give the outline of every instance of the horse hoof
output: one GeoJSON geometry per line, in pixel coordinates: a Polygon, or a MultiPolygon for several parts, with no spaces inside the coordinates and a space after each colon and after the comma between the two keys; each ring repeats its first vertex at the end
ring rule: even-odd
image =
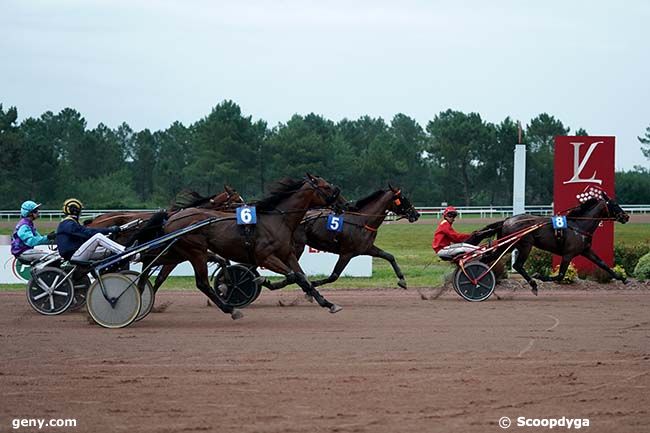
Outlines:
{"type": "Polygon", "coordinates": [[[314,299],[313,296],[309,295],[310,294],[306,294],[304,295],[306,300],[311,303],[314,303],[314,299]]]}
{"type": "Polygon", "coordinates": [[[407,288],[407,284],[405,279],[400,279],[398,282],[398,286],[406,290],[407,288]]]}
{"type": "Polygon", "coordinates": [[[333,303],[331,307],[329,307],[329,311],[330,313],[334,314],[342,310],[342,307],[339,306],[333,303]]]}
{"type": "Polygon", "coordinates": [[[233,310],[233,313],[232,311],[231,315],[232,320],[237,320],[243,318],[244,316],[242,312],[238,310],[233,310]]]}
{"type": "Polygon", "coordinates": [[[538,296],[538,290],[536,287],[531,289],[532,293],[536,296],[538,296]]]}
{"type": "Polygon", "coordinates": [[[217,288],[218,290],[222,295],[227,293],[228,289],[228,286],[222,283],[223,284],[219,284],[217,288]]]}

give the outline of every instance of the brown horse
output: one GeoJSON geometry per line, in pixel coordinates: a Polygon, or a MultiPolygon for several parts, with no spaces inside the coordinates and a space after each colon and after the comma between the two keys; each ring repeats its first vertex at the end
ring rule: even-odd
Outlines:
{"type": "MultiPolygon", "coordinates": [[[[207,209],[220,210],[226,209],[234,204],[244,203],[238,192],[228,185],[224,185],[224,192],[208,197],[204,197],[195,192],[181,192],[183,205],[179,205],[178,200],[171,205],[167,213],[166,217],[185,208],[192,208],[194,207],[207,209]]],[[[95,228],[104,228],[116,225],[120,226],[141,218],[144,222],[160,211],[137,211],[133,212],[115,211],[102,214],[88,221],[84,222],[87,226],[95,228]]],[[[127,240],[123,233],[119,235],[123,235],[115,240],[121,243],[120,240],[127,240]]]]}
{"type": "MultiPolygon", "coordinates": [[[[122,225],[138,219],[145,220],[143,227],[138,227],[138,231],[130,232],[130,231],[118,233],[115,240],[124,245],[130,245],[137,240],[142,243],[163,235],[163,226],[168,218],[186,207],[190,208],[194,207],[202,209],[221,210],[227,210],[234,206],[244,204],[243,200],[237,191],[228,185],[224,185],[224,192],[208,197],[204,197],[194,192],[183,192],[172,205],[169,212],[162,211],[158,212],[147,211],[141,212],[114,212],[103,214],[89,222],[89,227],[108,227],[114,225],[122,225]]],[[[165,260],[165,264],[161,268],[156,278],[153,289],[155,293],[181,261],[165,260]]],[[[151,261],[143,260],[146,266],[151,261]]]]}
{"type": "Polygon", "coordinates": [[[314,297],[319,304],[334,314],[342,308],[326,300],[309,282],[299,264],[292,247],[292,235],[309,208],[333,205],[341,202],[339,189],[331,185],[323,179],[308,174],[305,178],[298,180],[285,179],[276,184],[268,197],[253,204],[256,208],[258,222],[253,226],[237,225],[235,214],[201,209],[186,209],[172,216],[165,227],[165,232],[169,233],[201,220],[216,217],[220,220],[183,237],[171,249],[167,258],[180,262],[189,260],[195,272],[196,286],[223,311],[231,314],[234,319],[241,317],[241,313],[226,305],[215,291],[210,287],[207,264],[209,255],[208,250],[234,261],[262,267],[286,276],[290,282],[295,282],[308,294],[314,297]]]}
{"type": "MultiPolygon", "coordinates": [[[[336,281],[352,258],[361,255],[367,255],[384,259],[390,263],[398,279],[398,286],[407,289],[406,280],[393,255],[384,251],[375,245],[378,230],[389,212],[408,219],[411,223],[417,221],[420,215],[399,189],[394,188],[389,184],[389,190],[379,190],[347,206],[343,216],[343,224],[342,231],[338,232],[328,230],[326,223],[330,211],[318,210],[309,212],[294,234],[293,240],[295,253],[298,258],[302,255],[305,245],[339,255],[338,260],[329,278],[311,282],[315,287],[336,281]]],[[[287,280],[272,284],[272,289],[279,289],[287,285],[287,280]]]]}
{"type": "Polygon", "coordinates": [[[612,278],[626,282],[625,278],[614,273],[607,265],[591,248],[593,234],[603,220],[617,221],[624,224],[629,221],[629,216],[614,200],[610,198],[603,191],[599,198],[592,198],[578,206],[567,211],[566,215],[568,227],[561,236],[557,236],[548,217],[537,216],[525,214],[513,216],[501,222],[491,224],[479,232],[484,235],[490,232],[496,232],[499,238],[515,233],[521,230],[539,223],[545,224],[536,230],[517,241],[516,246],[517,253],[513,268],[524,277],[531,287],[533,294],[538,295],[537,283],[528,275],[523,266],[533,246],[552,253],[562,257],[558,275],[553,277],[533,276],[543,281],[562,281],[570,263],[573,258],[580,255],[586,258],[608,273],[612,278]]]}

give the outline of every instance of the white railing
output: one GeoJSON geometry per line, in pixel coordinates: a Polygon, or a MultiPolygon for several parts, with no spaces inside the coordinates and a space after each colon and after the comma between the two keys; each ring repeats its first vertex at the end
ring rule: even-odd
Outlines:
{"type": "MultiPolygon", "coordinates": [[[[477,216],[481,218],[503,218],[513,215],[512,206],[454,206],[459,213],[459,217],[468,216],[477,216]]],[[[525,207],[525,213],[543,215],[552,215],[553,211],[552,205],[530,205],[525,207]]],[[[633,205],[620,205],[628,214],[645,214],[650,213],[650,205],[633,205]]],[[[440,218],[445,207],[415,207],[422,215],[434,215],[440,218]]]]}
{"type": "MultiPolygon", "coordinates": [[[[127,212],[154,211],[159,209],[108,209],[86,210],[84,209],[81,219],[89,219],[108,212],[127,212]]],[[[64,213],[60,210],[39,210],[39,219],[54,221],[64,218],[64,213]]],[[[20,217],[20,211],[6,210],[0,210],[0,221],[4,220],[19,219],[20,217]]]]}
{"type": "MultiPolygon", "coordinates": [[[[504,218],[512,215],[512,206],[455,206],[458,212],[460,217],[467,216],[477,216],[483,218],[504,218]]],[[[122,212],[155,211],[159,209],[94,209],[92,210],[84,210],[82,219],[92,218],[101,214],[111,212],[122,212]]],[[[620,205],[628,214],[646,214],[650,213],[650,205],[642,205],[633,204],[629,205],[620,205]]],[[[545,215],[552,215],[552,205],[530,205],[525,207],[527,213],[545,215]]],[[[422,215],[434,215],[440,218],[445,207],[435,206],[416,206],[416,208],[422,215]]],[[[64,216],[62,210],[40,210],[40,218],[52,221],[62,219],[64,216]]],[[[14,210],[0,211],[0,221],[16,219],[20,218],[20,211],[14,210]]]]}

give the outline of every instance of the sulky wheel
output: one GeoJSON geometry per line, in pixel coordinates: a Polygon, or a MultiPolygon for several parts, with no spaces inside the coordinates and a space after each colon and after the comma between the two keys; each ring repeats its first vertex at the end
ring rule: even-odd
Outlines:
{"type": "Polygon", "coordinates": [[[254,281],[259,275],[254,268],[249,268],[242,265],[236,264],[220,268],[213,280],[213,287],[227,305],[237,308],[242,308],[247,306],[257,299],[261,291],[261,286],[254,281]]]}
{"type": "MultiPolygon", "coordinates": [[[[140,312],[134,321],[138,321],[146,317],[150,313],[153,308],[155,300],[155,295],[150,281],[146,278],[144,286],[141,293],[141,305],[140,312]]],[[[125,275],[137,284],[137,281],[141,274],[135,271],[127,270],[119,272],[120,274],[125,275]]]]}
{"type": "Polygon", "coordinates": [[[74,295],[73,300],[68,310],[73,311],[77,310],[83,307],[86,303],[87,291],[91,284],[91,280],[89,275],[85,274],[80,277],[74,277],[73,273],[74,295]]]}
{"type": "Polygon", "coordinates": [[[29,304],[38,312],[45,315],[57,315],[67,310],[73,301],[74,295],[74,288],[72,283],[65,272],[58,268],[52,267],[44,267],[32,273],[32,277],[28,283],[26,292],[29,304]]]}
{"type": "Polygon", "coordinates": [[[472,261],[464,265],[465,273],[459,266],[455,272],[453,281],[454,287],[459,295],[468,301],[477,302],[487,299],[494,291],[496,283],[496,279],[494,274],[487,264],[478,261],[472,261]]]}
{"type": "Polygon", "coordinates": [[[118,273],[108,273],[103,275],[92,283],[87,294],[87,308],[89,313],[93,320],[103,327],[110,328],[119,328],[127,326],[134,321],[139,313],[141,306],[141,297],[138,289],[131,279],[118,273]]]}

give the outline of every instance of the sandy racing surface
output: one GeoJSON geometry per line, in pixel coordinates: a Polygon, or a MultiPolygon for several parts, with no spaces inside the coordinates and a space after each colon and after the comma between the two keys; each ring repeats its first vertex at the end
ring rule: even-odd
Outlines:
{"type": "MultiPolygon", "coordinates": [[[[525,291],[474,305],[448,293],[436,300],[422,301],[415,290],[323,292],[345,309],[336,316],[306,302],[290,307],[277,307],[278,300],[291,301],[297,292],[264,293],[258,303],[244,310],[245,318],[236,322],[205,304],[199,292],[161,292],[157,303],[171,303],[166,310],[123,330],[107,330],[88,323],[85,311],[47,318],[31,311],[22,292],[0,293],[0,431],[10,431],[12,418],[77,418],[78,428],[42,431],[117,432],[501,432],[497,422],[501,416],[537,418],[589,418],[588,432],[650,432],[650,290],[569,291],[562,289],[543,292],[537,299],[525,291]]],[[[550,431],[541,427],[519,428],[513,425],[508,431],[550,431]]]]}

